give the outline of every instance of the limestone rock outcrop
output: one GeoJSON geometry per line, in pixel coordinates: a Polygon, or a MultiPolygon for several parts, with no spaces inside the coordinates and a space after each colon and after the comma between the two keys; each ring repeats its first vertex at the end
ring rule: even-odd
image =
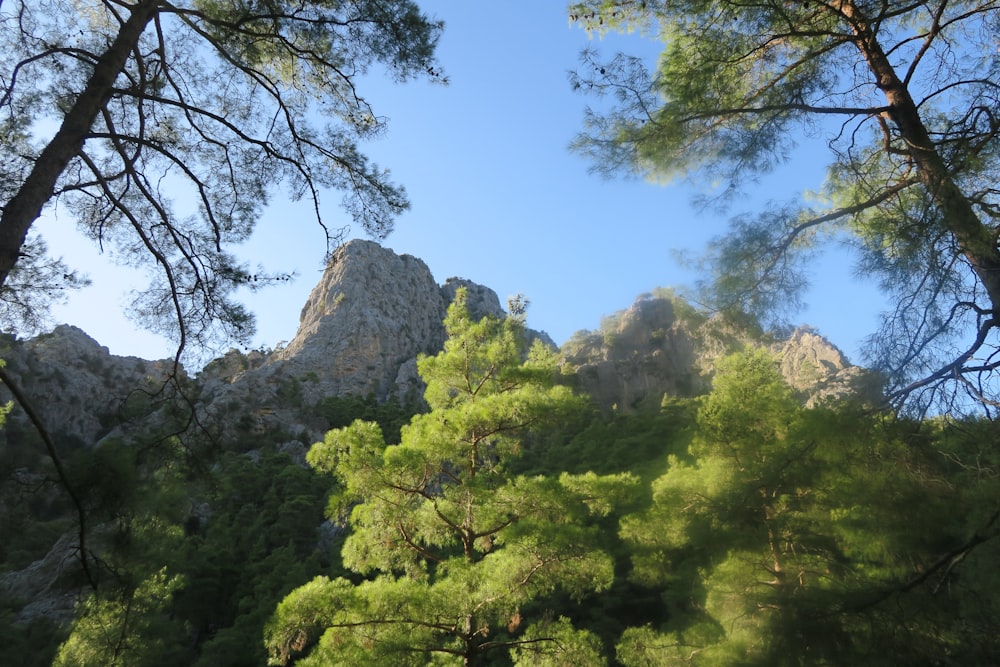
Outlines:
{"type": "Polygon", "coordinates": [[[791,386],[807,395],[806,405],[811,407],[829,399],[835,399],[850,395],[856,395],[872,402],[879,400],[881,382],[877,375],[858,366],[852,365],[839,349],[810,327],[800,327],[786,340],[771,347],[780,359],[781,374],[791,386]]]}
{"type": "Polygon", "coordinates": [[[17,611],[17,620],[22,623],[27,623],[37,618],[44,618],[59,624],[68,624],[72,619],[74,608],[79,596],[78,591],[59,586],[58,582],[68,572],[76,573],[79,563],[79,544],[75,533],[67,532],[60,537],[44,557],[35,561],[21,570],[0,574],[0,598],[5,597],[10,600],[24,601],[24,606],[17,611]]]}
{"type": "Polygon", "coordinates": [[[422,395],[423,386],[416,371],[416,360],[420,354],[434,354],[442,348],[445,338],[443,318],[459,287],[467,290],[467,304],[474,317],[505,315],[496,293],[486,287],[460,278],[451,278],[439,287],[426,263],[412,255],[400,255],[371,241],[351,240],[334,253],[322,277],[302,309],[297,334],[284,348],[256,358],[234,352],[208,366],[199,378],[204,384],[203,395],[209,403],[208,409],[219,413],[222,407],[238,403],[249,404],[262,429],[280,426],[292,433],[305,429],[313,438],[322,435],[299,413],[327,397],[348,394],[413,400],[422,395]]]}
{"type": "Polygon", "coordinates": [[[646,399],[659,401],[665,393],[684,396],[696,394],[705,386],[695,366],[696,342],[688,327],[683,326],[676,316],[673,304],[668,299],[639,299],[628,309],[604,320],[601,331],[576,333],[563,347],[563,362],[576,372],[578,388],[604,407],[627,410],[636,407],[646,399]]]}
{"type": "MultiPolygon", "coordinates": [[[[749,344],[767,344],[768,337],[762,332],[738,326],[720,317],[709,317],[695,311],[684,302],[670,296],[642,295],[630,308],[604,319],[599,331],[580,331],[562,347],[563,362],[575,372],[577,386],[605,409],[630,411],[645,405],[658,405],[664,396],[694,396],[709,390],[716,359],[749,344]]],[[[805,405],[812,406],[827,399],[862,393],[866,396],[877,396],[878,382],[869,372],[850,364],[842,352],[812,329],[803,326],[786,340],[774,340],[768,346],[779,361],[780,371],[791,386],[803,394],[805,405]]]]}
{"type": "Polygon", "coordinates": [[[371,241],[351,240],[335,252],[321,280],[313,290],[301,312],[299,328],[295,336],[285,348],[271,355],[263,366],[265,371],[278,369],[287,376],[319,376],[309,390],[309,398],[325,395],[373,393],[380,398],[405,392],[413,387],[397,384],[400,368],[421,354],[433,354],[441,349],[445,336],[442,320],[459,286],[467,288],[469,309],[476,317],[504,314],[496,294],[487,287],[453,277],[439,288],[425,262],[410,255],[399,255],[371,241]]]}
{"type": "Polygon", "coordinates": [[[333,256],[321,280],[312,291],[301,313],[298,331],[290,343],[267,360],[264,371],[278,371],[293,377],[315,374],[318,378],[308,389],[307,401],[321,395],[374,393],[383,398],[391,393],[400,365],[419,353],[433,353],[443,340],[442,322],[447,305],[426,263],[409,255],[399,255],[372,242],[355,240],[344,245],[333,256]]]}
{"type": "Polygon", "coordinates": [[[722,355],[748,342],[752,334],[717,317],[706,317],[681,300],[668,295],[644,294],[627,309],[605,318],[599,331],[579,331],[562,348],[563,362],[576,373],[578,386],[604,408],[629,411],[652,403],[658,406],[664,395],[684,397],[697,395],[709,390],[714,361],[722,355]]]}
{"type": "MultiPolygon", "coordinates": [[[[207,365],[199,376],[201,411],[222,430],[249,419],[259,434],[280,428],[286,435],[303,433],[305,439],[322,436],[322,424],[309,419],[309,410],[330,396],[355,395],[417,400],[424,389],[415,365],[419,354],[436,354],[446,338],[442,320],[458,289],[465,287],[473,316],[505,315],[495,291],[467,280],[452,277],[439,286],[424,261],[363,240],[352,240],[338,249],[303,307],[297,334],[285,347],[268,353],[232,351],[207,365]]],[[[762,334],[698,312],[682,300],[662,291],[641,296],[630,308],[606,318],[598,331],[580,331],[562,347],[562,358],[568,369],[575,372],[577,386],[606,408],[629,410],[669,396],[694,396],[709,389],[715,359],[750,342],[767,340],[762,334]]],[[[62,325],[50,333],[21,342],[8,337],[0,354],[7,362],[7,369],[41,411],[51,431],[90,445],[109,433],[109,425],[118,422],[127,399],[136,389],[155,388],[169,373],[181,371],[170,360],[154,361],[114,356],[77,327],[62,325]]],[[[851,365],[840,351],[811,329],[803,328],[786,340],[771,343],[785,378],[814,402],[872,388],[871,376],[851,365]]],[[[546,334],[530,332],[552,346],[546,334]]]]}
{"type": "MultiPolygon", "coordinates": [[[[79,328],[68,325],[59,325],[50,333],[25,340],[5,339],[0,353],[9,374],[18,384],[53,435],[89,446],[97,442],[121,416],[127,400],[138,389],[157,389],[170,373],[184,371],[174,367],[173,360],[148,361],[140,358],[115,356],[79,328]]],[[[0,385],[0,401],[5,402],[11,398],[10,391],[0,385]]],[[[25,418],[16,408],[10,418],[16,422],[25,418]]]]}

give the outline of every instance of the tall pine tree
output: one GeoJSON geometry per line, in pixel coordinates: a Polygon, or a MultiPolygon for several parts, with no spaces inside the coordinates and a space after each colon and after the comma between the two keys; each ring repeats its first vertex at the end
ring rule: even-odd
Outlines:
{"type": "Polygon", "coordinates": [[[280,605],[266,638],[275,664],[284,664],[305,648],[309,655],[295,664],[404,665],[447,664],[476,665],[509,658],[516,664],[603,664],[598,638],[547,610],[545,596],[558,590],[579,598],[608,587],[614,578],[612,559],[598,547],[601,538],[592,518],[604,516],[636,486],[631,476],[563,475],[558,478],[509,474],[507,463],[520,455],[524,436],[580,400],[565,387],[555,386],[555,356],[538,342],[528,350],[521,318],[471,320],[461,291],[445,320],[449,338],[441,354],[419,360],[430,412],[416,417],[402,431],[401,445],[387,446],[377,425],[361,422],[331,432],[309,452],[309,463],[336,476],[341,485],[330,506],[334,518],[347,515],[353,532],[343,548],[343,564],[365,578],[361,582],[320,577],[290,594],[280,605]]]}

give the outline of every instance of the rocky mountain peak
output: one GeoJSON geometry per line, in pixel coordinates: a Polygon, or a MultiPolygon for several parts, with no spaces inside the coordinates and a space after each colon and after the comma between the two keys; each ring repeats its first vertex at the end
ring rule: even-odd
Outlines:
{"type": "Polygon", "coordinates": [[[788,339],[773,346],[780,363],[781,374],[790,385],[808,395],[807,405],[811,406],[825,399],[839,397],[849,394],[862,395],[875,402],[880,393],[880,379],[872,373],[850,363],[847,358],[837,347],[811,327],[798,327],[788,339]]]}
{"type": "Polygon", "coordinates": [[[659,403],[665,393],[674,396],[694,396],[708,389],[709,381],[702,359],[706,349],[712,350],[716,347],[731,348],[729,342],[720,346],[712,345],[711,329],[705,319],[675,299],[647,294],[639,297],[629,308],[604,318],[597,331],[578,331],[562,348],[564,363],[576,372],[579,388],[604,407],[628,411],[650,402],[659,403]]]}
{"type": "Polygon", "coordinates": [[[393,394],[400,395],[417,388],[415,361],[419,354],[433,354],[442,348],[445,337],[443,322],[447,308],[459,287],[467,287],[469,308],[476,317],[504,314],[497,296],[491,289],[464,279],[451,278],[442,286],[437,285],[430,270],[422,260],[406,254],[400,255],[371,241],[351,240],[334,253],[320,281],[312,291],[301,313],[298,331],[290,344],[267,359],[262,371],[278,371],[285,375],[305,375],[316,378],[313,394],[321,395],[373,393],[381,399],[393,394]]]}
{"type": "MultiPolygon", "coordinates": [[[[302,438],[321,436],[320,426],[308,421],[309,412],[328,397],[349,395],[416,400],[423,390],[415,362],[420,354],[435,354],[445,343],[444,316],[458,289],[465,287],[472,316],[505,315],[495,291],[465,279],[450,278],[439,286],[424,261],[364,240],[352,240],[337,250],[301,311],[298,331],[288,346],[270,353],[231,351],[208,365],[199,376],[202,412],[217,417],[220,429],[231,428],[235,420],[252,421],[255,433],[281,427],[284,433],[309,433],[302,438]]],[[[576,373],[578,387],[605,408],[628,409],[660,401],[664,395],[691,396],[708,390],[715,358],[760,339],[760,332],[749,332],[720,318],[708,317],[665,290],[640,296],[630,308],[605,318],[598,331],[580,331],[562,347],[563,363],[576,373]]],[[[131,357],[117,357],[76,327],[61,325],[48,334],[24,341],[6,340],[7,370],[41,409],[52,431],[91,445],[109,433],[130,392],[159,383],[174,369],[172,361],[148,361],[131,357]]],[[[812,401],[861,389],[869,393],[876,384],[817,332],[803,327],[787,340],[772,343],[784,377],[812,401]]],[[[547,335],[531,332],[550,345],[547,335]]]]}
{"type": "Polygon", "coordinates": [[[416,361],[420,354],[433,354],[442,349],[446,335],[442,320],[459,287],[467,288],[469,307],[474,316],[505,315],[494,290],[463,279],[451,278],[439,286],[424,261],[409,255],[400,255],[369,240],[351,240],[336,251],[302,309],[297,333],[287,346],[257,359],[234,351],[206,367],[199,379],[203,382],[210,410],[226,411],[225,405],[250,404],[261,431],[276,426],[295,432],[302,427],[316,437],[302,413],[329,397],[348,395],[408,399],[420,397],[423,387],[418,375],[416,361]]]}
{"type": "MultiPolygon", "coordinates": [[[[325,365],[332,359],[341,355],[358,332],[380,333],[379,340],[401,332],[405,324],[412,329],[413,338],[428,345],[445,314],[438,287],[425,263],[410,255],[400,255],[371,241],[351,240],[333,254],[322,277],[311,293],[302,309],[297,333],[287,347],[271,359],[270,363],[289,362],[303,355],[315,357],[319,348],[330,355],[325,365]]],[[[362,353],[369,360],[380,353],[370,349],[362,353]]]]}
{"type": "Polygon", "coordinates": [[[444,338],[442,322],[447,304],[427,265],[411,255],[400,255],[371,241],[352,240],[334,253],[320,281],[312,291],[301,313],[298,331],[287,347],[273,354],[265,364],[265,370],[281,369],[287,375],[311,373],[321,378],[317,391],[324,394],[375,394],[383,398],[397,389],[394,385],[400,365],[422,353],[434,353],[444,338]]]}
{"type": "MultiPolygon", "coordinates": [[[[693,396],[709,390],[716,359],[748,345],[766,344],[767,338],[762,332],[739,326],[719,316],[708,316],[695,310],[668,290],[662,290],[657,294],[642,295],[628,308],[604,319],[598,331],[579,331],[562,348],[564,363],[575,371],[579,388],[590,395],[604,408],[628,411],[643,405],[658,404],[664,396],[693,396]]],[[[877,400],[879,383],[871,373],[851,364],[839,349],[811,328],[802,326],[787,339],[771,342],[768,346],[777,359],[780,371],[791,386],[802,393],[807,405],[853,393],[877,400]]]]}

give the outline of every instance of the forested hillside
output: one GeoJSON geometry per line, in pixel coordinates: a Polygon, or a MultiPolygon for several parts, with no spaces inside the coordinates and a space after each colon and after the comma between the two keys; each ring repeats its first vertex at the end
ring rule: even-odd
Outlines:
{"type": "MultiPolygon", "coordinates": [[[[4,431],[3,641],[24,665],[505,664],[988,664],[1000,656],[996,636],[999,480],[993,423],[974,419],[902,420],[847,382],[834,395],[807,391],[862,372],[835,367],[836,350],[783,341],[705,317],[663,290],[556,350],[526,329],[523,316],[470,316],[464,287],[448,309],[444,350],[417,360],[423,400],[406,403],[392,396],[329,395],[303,408],[301,392],[286,392],[278,411],[306,413],[290,423],[328,431],[316,444],[271,424],[237,419],[228,437],[183,427],[190,415],[133,398],[127,405],[128,431],[109,423],[97,446],[61,440],[68,486],[58,484],[42,444],[14,413],[4,431]],[[688,348],[703,364],[655,386],[656,372],[622,374],[616,386],[648,389],[634,405],[609,404],[579,390],[594,381],[580,372],[608,358],[657,359],[706,328],[728,334],[688,348]]],[[[235,412],[255,411],[252,393],[235,412]]]]}

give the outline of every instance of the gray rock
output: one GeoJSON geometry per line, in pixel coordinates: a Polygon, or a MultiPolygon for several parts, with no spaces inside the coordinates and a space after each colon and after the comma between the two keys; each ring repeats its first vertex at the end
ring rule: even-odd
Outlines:
{"type": "MultiPolygon", "coordinates": [[[[345,394],[374,395],[384,399],[395,391],[395,380],[403,364],[421,353],[432,354],[441,348],[444,339],[443,320],[448,302],[425,263],[409,255],[399,255],[370,241],[356,240],[347,243],[335,252],[320,282],[313,290],[301,313],[298,331],[292,341],[281,351],[271,356],[262,369],[264,373],[281,371],[285,376],[298,377],[312,374],[320,379],[308,385],[305,401],[310,403],[323,396],[345,394]]],[[[499,310],[497,295],[477,285],[479,301],[487,302],[490,295],[499,310]]]]}
{"type": "Polygon", "coordinates": [[[881,382],[877,375],[860,367],[852,365],[839,349],[810,327],[800,327],[785,341],[772,347],[780,361],[781,373],[789,384],[807,396],[805,403],[808,407],[853,396],[870,403],[880,402],[881,382]]]}
{"type": "Polygon", "coordinates": [[[486,287],[458,277],[449,277],[440,288],[445,305],[453,302],[459,288],[466,288],[466,306],[473,319],[479,320],[486,316],[504,317],[506,314],[501,306],[499,299],[494,291],[486,287]]]}
{"type": "Polygon", "coordinates": [[[27,623],[37,618],[43,618],[59,624],[67,624],[72,618],[74,607],[79,591],[60,589],[57,584],[64,574],[70,572],[76,573],[79,563],[79,545],[77,536],[72,533],[66,533],[58,539],[45,556],[21,570],[0,574],[0,590],[7,599],[24,601],[24,606],[18,610],[16,620],[20,623],[27,623]]]}
{"type": "MultiPolygon", "coordinates": [[[[23,341],[9,341],[0,354],[5,360],[8,373],[19,386],[52,435],[88,446],[95,444],[120,418],[128,415],[131,395],[138,390],[157,391],[172,372],[183,374],[183,368],[174,366],[173,360],[148,361],[135,357],[115,356],[80,329],[69,325],[59,325],[52,332],[23,341]]],[[[0,386],[0,401],[6,402],[12,398],[6,387],[0,386]]],[[[25,416],[16,409],[10,418],[25,420],[25,416]]]]}
{"type": "Polygon", "coordinates": [[[201,377],[207,412],[221,417],[233,405],[252,406],[251,415],[260,431],[279,429],[297,435],[303,430],[314,440],[323,434],[308,417],[308,409],[327,397],[346,395],[373,395],[380,400],[421,397],[424,386],[417,372],[416,360],[420,354],[436,354],[443,346],[445,338],[443,318],[459,287],[467,290],[467,304],[474,317],[505,316],[496,293],[486,287],[461,278],[450,278],[440,287],[424,262],[409,255],[400,255],[371,241],[351,240],[334,253],[322,277],[302,309],[297,334],[285,347],[254,361],[234,350],[206,367],[201,377]]]}
{"type": "MultiPolygon", "coordinates": [[[[665,396],[694,396],[709,390],[716,360],[747,345],[767,343],[767,336],[758,331],[744,329],[720,317],[709,317],[694,311],[687,305],[672,298],[643,295],[629,308],[605,319],[598,332],[579,331],[562,349],[563,362],[576,372],[578,387],[592,397],[602,408],[629,411],[644,405],[657,406],[665,396]]],[[[791,386],[802,393],[806,405],[811,407],[825,401],[856,395],[872,402],[878,394],[878,381],[871,373],[850,364],[840,350],[809,327],[797,329],[788,340],[771,342],[768,346],[778,359],[781,373],[791,386]]]]}
{"type": "Polygon", "coordinates": [[[581,331],[563,346],[561,352],[565,364],[577,373],[578,387],[604,408],[628,412],[642,405],[659,405],[664,395],[685,397],[697,395],[709,389],[713,362],[718,356],[717,352],[742,344],[745,334],[731,330],[719,319],[708,318],[691,312],[679,317],[675,303],[671,298],[643,295],[629,308],[604,319],[601,329],[595,332],[581,331]]]}

